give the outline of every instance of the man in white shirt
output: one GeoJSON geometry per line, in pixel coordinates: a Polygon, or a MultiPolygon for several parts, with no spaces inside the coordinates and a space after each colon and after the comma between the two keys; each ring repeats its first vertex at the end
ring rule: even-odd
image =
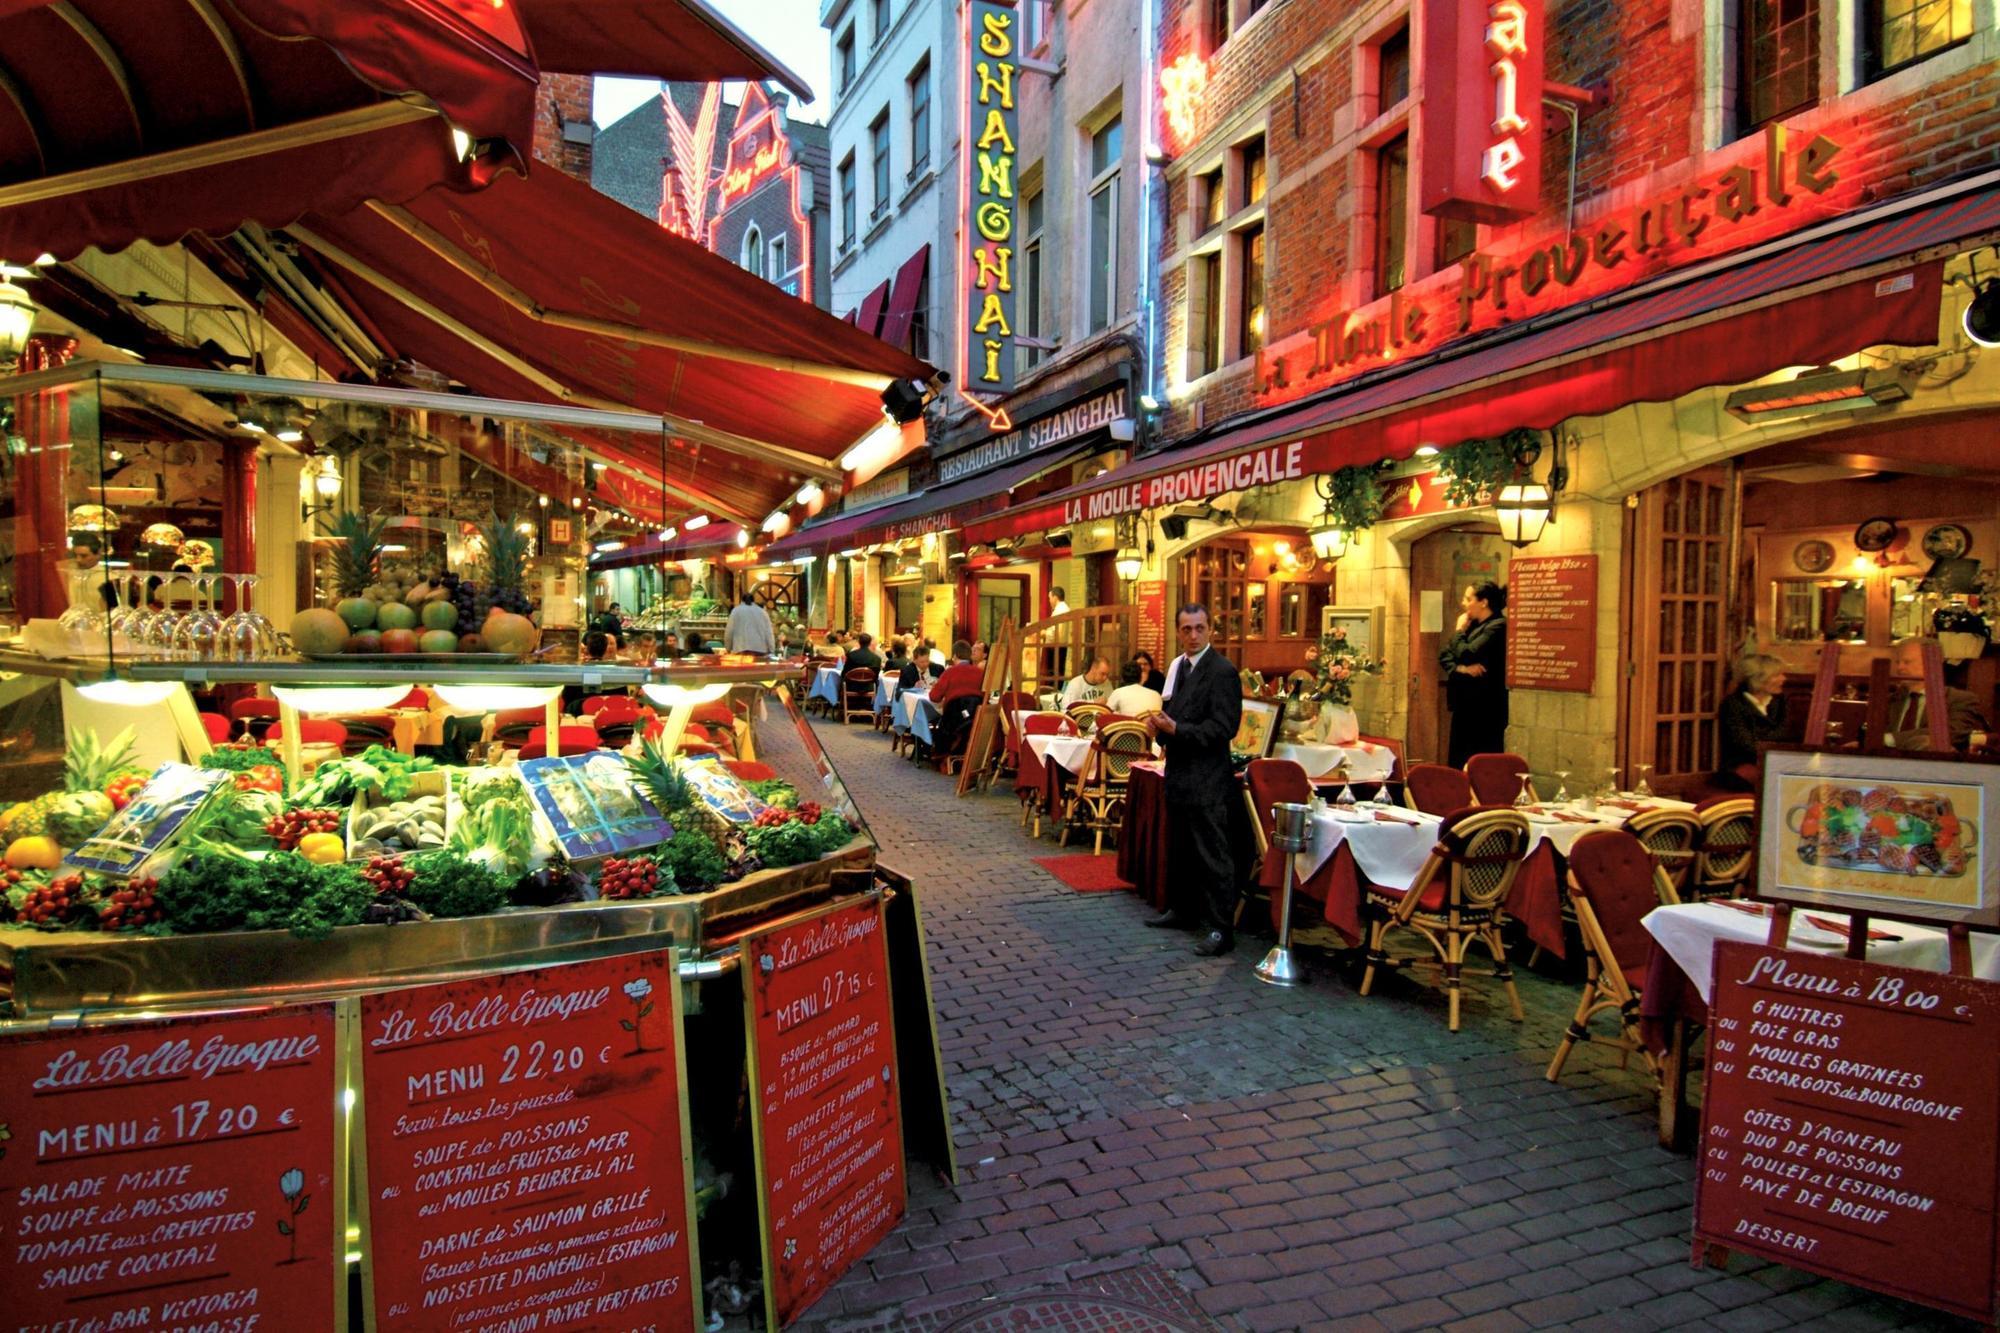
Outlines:
{"type": "Polygon", "coordinates": [[[1163,710],[1163,697],[1159,692],[1142,684],[1142,669],[1136,661],[1128,663],[1122,670],[1120,686],[1104,700],[1114,713],[1129,717],[1140,717],[1163,710]]]}
{"type": "Polygon", "coordinates": [[[1102,702],[1110,690],[1110,665],[1106,658],[1099,656],[1092,660],[1086,672],[1072,679],[1066,684],[1060,699],[1060,706],[1065,710],[1078,702],[1102,702]]]}
{"type": "Polygon", "coordinates": [[[774,655],[776,651],[776,636],[768,611],[756,605],[749,591],[741,595],[740,604],[731,611],[723,638],[725,651],[733,653],[750,653],[762,656],[774,655]]]}

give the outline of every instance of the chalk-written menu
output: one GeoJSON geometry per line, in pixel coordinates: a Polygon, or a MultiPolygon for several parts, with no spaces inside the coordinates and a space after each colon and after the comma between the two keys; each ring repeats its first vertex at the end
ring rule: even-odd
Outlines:
{"type": "Polygon", "coordinates": [[[335,1062],[332,1006],[314,1004],[243,1017],[201,1017],[0,1039],[0,1282],[6,1327],[64,1333],[117,1329],[229,1333],[255,1328],[315,1331],[333,1327],[337,1243],[333,1205],[335,1062]]]}
{"type": "Polygon", "coordinates": [[[422,1331],[487,1328],[692,1330],[697,1327],[695,1242],[678,1020],[678,978],[670,951],[655,952],[371,995],[362,999],[362,1048],[369,1212],[369,1258],[377,1329],[422,1331]]]}
{"type": "Polygon", "coordinates": [[[1705,1134],[1695,1213],[1695,1238],[1980,1319],[1994,1316],[1996,1289],[1996,1113],[2000,1107],[2000,985],[1929,972],[1734,942],[1719,944],[1704,1109],[1705,1134]]]}
{"type": "Polygon", "coordinates": [[[773,1325],[788,1324],[899,1223],[906,1203],[895,1044],[881,899],[870,896],[795,919],[746,938],[741,948],[749,980],[745,992],[752,1038],[753,1122],[759,1157],[769,1316],[773,1325]]]}

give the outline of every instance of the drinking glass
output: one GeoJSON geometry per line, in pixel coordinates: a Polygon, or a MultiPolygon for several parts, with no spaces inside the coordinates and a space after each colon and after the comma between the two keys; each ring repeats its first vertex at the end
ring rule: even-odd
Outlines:
{"type": "Polygon", "coordinates": [[[1522,772],[1517,774],[1521,782],[1521,789],[1512,803],[1515,808],[1529,808],[1536,805],[1537,799],[1531,780],[1531,774],[1527,772],[1522,772]]]}
{"type": "Polygon", "coordinates": [[[248,662],[271,658],[276,652],[275,630],[270,621],[251,607],[251,599],[260,576],[253,574],[234,573],[223,576],[233,581],[235,611],[220,623],[219,636],[222,655],[229,661],[248,662]]]}
{"type": "Polygon", "coordinates": [[[185,660],[210,660],[217,656],[221,618],[215,609],[215,595],[220,575],[201,573],[191,577],[195,592],[194,605],[188,614],[182,617],[174,628],[171,645],[175,656],[185,660]]]}
{"type": "Polygon", "coordinates": [[[1607,775],[1600,793],[1600,799],[1609,798],[1615,798],[1618,794],[1618,780],[1621,769],[1614,766],[1606,770],[1607,775]]]}
{"type": "Polygon", "coordinates": [[[1335,802],[1336,806],[1343,812],[1352,812],[1355,808],[1357,803],[1351,785],[1344,782],[1335,802]]]}
{"type": "Polygon", "coordinates": [[[1566,786],[1566,779],[1571,770],[1555,770],[1555,775],[1558,779],[1558,786],[1552,798],[1552,802],[1559,805],[1569,802],[1571,798],[1566,786]]]}
{"type": "Polygon", "coordinates": [[[101,572],[94,570],[73,570],[69,577],[70,584],[68,605],[58,618],[58,627],[73,635],[81,635],[91,639],[101,639],[105,637],[107,620],[96,585],[103,581],[101,572]]]}
{"type": "Polygon", "coordinates": [[[1643,764],[1638,766],[1639,779],[1635,787],[1635,796],[1641,799],[1650,799],[1655,795],[1646,776],[1655,769],[1653,764],[1643,764]]]}

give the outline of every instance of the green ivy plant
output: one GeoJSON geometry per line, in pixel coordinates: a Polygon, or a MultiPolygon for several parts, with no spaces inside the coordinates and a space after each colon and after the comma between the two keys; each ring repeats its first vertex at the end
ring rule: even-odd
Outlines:
{"type": "Polygon", "coordinates": [[[1496,437],[1470,439],[1440,450],[1439,466],[1446,479],[1444,498],[1447,505],[1458,506],[1479,502],[1483,493],[1488,497],[1519,474],[1518,456],[1525,447],[1540,447],[1539,433],[1522,427],[1496,437]]]}
{"type": "Polygon", "coordinates": [[[1384,505],[1384,498],[1376,477],[1377,469],[1371,466],[1357,465],[1342,468],[1331,474],[1328,510],[1335,522],[1352,533],[1372,527],[1380,518],[1384,505]]]}

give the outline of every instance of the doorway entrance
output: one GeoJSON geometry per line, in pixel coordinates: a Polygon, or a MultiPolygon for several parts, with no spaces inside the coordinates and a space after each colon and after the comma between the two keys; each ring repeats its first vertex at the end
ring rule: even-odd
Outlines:
{"type": "Polygon", "coordinates": [[[1411,609],[1409,693],[1407,700],[1407,761],[1443,763],[1447,757],[1450,721],[1437,654],[1455,630],[1463,589],[1488,580],[1505,586],[1510,548],[1491,524],[1467,524],[1435,532],[1415,540],[1410,549],[1411,609]]]}
{"type": "Polygon", "coordinates": [[[1029,578],[1028,574],[982,573],[974,577],[974,612],[972,621],[975,639],[991,645],[997,641],[1001,623],[1010,618],[1019,626],[1028,622],[1024,612],[1029,598],[1029,578]]]}

